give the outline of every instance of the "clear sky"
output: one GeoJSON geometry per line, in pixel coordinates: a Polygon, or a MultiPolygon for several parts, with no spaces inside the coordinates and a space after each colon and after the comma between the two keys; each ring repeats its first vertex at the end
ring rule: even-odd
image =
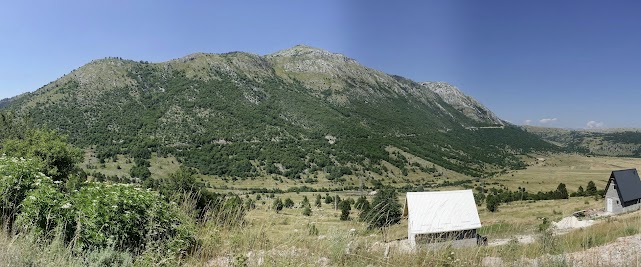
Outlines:
{"type": "Polygon", "coordinates": [[[367,66],[418,81],[448,81],[487,106],[502,118],[513,123],[577,128],[600,127],[641,127],[641,1],[542,0],[536,1],[456,1],[330,1],[158,1],[137,0],[133,1],[43,1],[7,1],[0,9],[0,99],[35,90],[92,60],[110,56],[159,62],[197,52],[221,53],[232,51],[244,51],[264,55],[299,44],[305,44],[344,54],[367,66]]]}

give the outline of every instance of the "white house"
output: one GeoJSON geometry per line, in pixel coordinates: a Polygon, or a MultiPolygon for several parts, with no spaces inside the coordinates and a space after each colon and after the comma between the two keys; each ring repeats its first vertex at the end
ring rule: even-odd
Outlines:
{"type": "Polygon", "coordinates": [[[420,192],[407,192],[404,214],[408,219],[408,238],[412,247],[415,247],[417,243],[421,244],[425,243],[450,242],[452,246],[458,247],[473,246],[477,245],[477,231],[481,226],[481,224],[472,190],[458,190],[454,191],[420,192]]]}
{"type": "Polygon", "coordinates": [[[629,169],[625,170],[612,171],[606,187],[605,198],[605,208],[607,212],[616,214],[634,211],[641,209],[641,180],[636,169],[629,169]]]}

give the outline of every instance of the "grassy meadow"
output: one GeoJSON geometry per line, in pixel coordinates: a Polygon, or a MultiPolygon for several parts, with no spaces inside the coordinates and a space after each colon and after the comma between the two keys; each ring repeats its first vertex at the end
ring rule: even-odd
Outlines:
{"type": "MultiPolygon", "coordinates": [[[[641,231],[641,218],[638,212],[621,216],[597,219],[595,225],[559,235],[539,230],[543,221],[558,221],[578,210],[603,209],[603,200],[595,197],[575,197],[565,200],[517,201],[500,205],[498,212],[489,212],[482,204],[478,208],[482,224],[480,234],[488,237],[490,243],[497,240],[509,240],[505,245],[462,249],[429,250],[422,247],[412,253],[401,243],[407,236],[407,220],[382,231],[367,229],[367,225],[358,220],[359,212],[353,206],[348,221],[339,221],[340,211],[332,204],[326,204],[323,198],[327,195],[355,199],[363,195],[373,200],[368,191],[294,192],[279,194],[255,194],[241,189],[248,188],[287,189],[291,187],[305,185],[315,188],[332,188],[333,183],[322,178],[324,174],[318,173],[318,182],[310,185],[302,181],[270,176],[233,180],[210,176],[198,176],[198,180],[215,192],[235,192],[243,199],[250,198],[255,200],[256,208],[248,211],[241,227],[225,227],[205,222],[197,229],[202,242],[197,250],[185,259],[184,264],[195,266],[382,266],[390,265],[419,266],[469,266],[505,264],[510,266],[512,262],[560,265],[570,265],[574,259],[570,255],[615,241],[620,237],[634,235],[641,231]],[[276,213],[272,208],[273,198],[292,199],[295,205],[276,213]],[[306,195],[313,209],[311,216],[305,216],[300,205],[306,195]],[[527,235],[535,242],[521,245],[517,239],[527,235]],[[318,193],[323,197],[321,207],[316,207],[314,202],[318,193]]],[[[561,155],[533,155],[527,158],[529,167],[493,177],[484,178],[486,190],[493,187],[514,189],[524,187],[530,192],[555,190],[559,183],[565,183],[571,193],[581,186],[586,187],[587,181],[594,181],[599,189],[603,189],[612,170],[641,167],[641,159],[608,157],[589,157],[565,154],[561,155]]],[[[426,190],[447,190],[479,187],[480,182],[470,177],[447,171],[439,178],[413,170],[405,177],[396,177],[394,168],[390,166],[389,172],[382,176],[371,174],[394,186],[413,185],[425,179],[431,181],[449,181],[473,180],[472,184],[442,187],[426,190]]],[[[93,166],[89,171],[98,171],[107,175],[126,176],[132,160],[119,156],[116,162],[99,163],[87,150],[84,166],[93,166]]],[[[154,177],[162,177],[176,171],[180,165],[176,158],[160,158],[153,154],[150,169],[154,177]]],[[[360,177],[356,174],[348,177],[344,183],[358,185],[360,177]]],[[[404,194],[399,194],[399,203],[404,204],[404,194]]],[[[409,160],[420,160],[407,155],[409,160]]]]}

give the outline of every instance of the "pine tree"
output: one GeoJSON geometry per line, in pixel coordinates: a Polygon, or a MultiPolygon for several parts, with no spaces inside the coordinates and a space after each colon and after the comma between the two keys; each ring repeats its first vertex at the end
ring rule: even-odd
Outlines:
{"type": "Polygon", "coordinates": [[[587,185],[586,191],[586,195],[589,196],[593,196],[597,194],[597,189],[595,183],[593,181],[589,181],[587,185]]]}
{"type": "Polygon", "coordinates": [[[320,194],[316,196],[315,206],[317,207],[321,207],[321,198],[320,194]]]}
{"type": "Polygon", "coordinates": [[[301,207],[309,207],[311,206],[307,197],[308,196],[304,196],[303,200],[301,204],[301,207]]]}
{"type": "Polygon", "coordinates": [[[339,207],[340,205],[341,213],[340,219],[341,221],[345,221],[349,220],[349,217],[351,209],[351,205],[349,201],[345,200],[346,201],[341,201],[339,207]]]}
{"type": "Polygon", "coordinates": [[[292,199],[291,198],[287,198],[284,202],[284,207],[288,208],[292,208],[294,205],[294,203],[292,199]]]}
{"type": "Polygon", "coordinates": [[[486,201],[486,207],[488,211],[493,212],[497,212],[498,210],[499,204],[500,204],[498,199],[495,195],[491,195],[491,194],[487,196],[486,201]]]}
{"type": "Polygon", "coordinates": [[[303,211],[302,214],[305,216],[310,216],[312,215],[312,211],[310,207],[308,206],[306,206],[303,211]]]}
{"type": "Polygon", "coordinates": [[[368,228],[380,228],[387,227],[400,221],[402,214],[396,191],[392,188],[380,189],[372,201],[371,208],[366,212],[361,212],[361,219],[368,223],[368,228]]]}

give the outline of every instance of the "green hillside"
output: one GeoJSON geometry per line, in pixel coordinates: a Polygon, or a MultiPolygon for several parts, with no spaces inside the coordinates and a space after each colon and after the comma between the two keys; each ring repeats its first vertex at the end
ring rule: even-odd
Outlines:
{"type": "Polygon", "coordinates": [[[600,156],[637,157],[641,157],[641,131],[638,129],[610,129],[574,130],[541,127],[525,126],[525,130],[542,138],[547,141],[564,147],[571,151],[600,156]]]}
{"type": "Polygon", "coordinates": [[[10,100],[5,108],[27,118],[30,122],[68,134],[71,142],[81,147],[94,147],[98,157],[105,159],[125,153],[140,159],[148,159],[153,151],[161,155],[173,154],[183,163],[209,175],[249,177],[265,174],[278,174],[295,179],[323,170],[334,180],[358,170],[375,170],[383,160],[403,169],[410,163],[402,157],[390,156],[385,147],[395,147],[441,166],[467,175],[478,176],[506,169],[522,168],[524,164],[514,155],[535,150],[556,150],[556,147],[517,127],[509,125],[488,129],[479,127],[496,125],[495,121],[480,121],[466,116],[428,88],[408,79],[383,73],[363,66],[345,56],[306,46],[298,46],[266,56],[237,52],[222,54],[195,54],[162,63],[138,62],[116,58],[96,60],[35,91],[10,100]]]}

